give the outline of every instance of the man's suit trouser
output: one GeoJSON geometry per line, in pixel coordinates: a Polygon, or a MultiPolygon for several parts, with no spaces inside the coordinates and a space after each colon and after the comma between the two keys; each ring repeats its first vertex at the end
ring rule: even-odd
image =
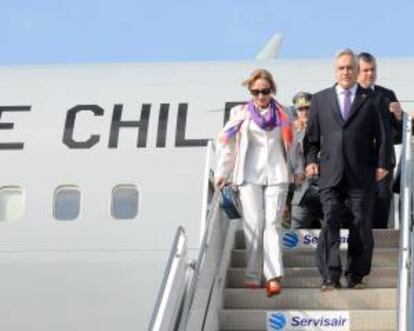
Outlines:
{"type": "Polygon", "coordinates": [[[372,220],[371,220],[373,228],[380,228],[384,229],[388,228],[389,217],[390,213],[391,201],[393,196],[392,192],[391,187],[393,180],[393,175],[391,171],[386,177],[377,183],[377,191],[375,195],[375,208],[372,209],[372,220]]]}
{"type": "Polygon", "coordinates": [[[281,245],[281,229],[282,221],[288,190],[288,186],[284,184],[269,186],[256,185],[247,183],[239,187],[241,204],[243,209],[244,227],[244,231],[246,243],[247,255],[246,279],[260,281],[262,270],[266,280],[282,276],[283,272],[281,245]]]}
{"type": "Polygon", "coordinates": [[[339,248],[340,228],[341,221],[344,215],[344,206],[345,200],[353,215],[353,219],[349,227],[348,253],[346,273],[347,277],[356,280],[360,280],[370,272],[373,249],[374,244],[371,226],[370,218],[374,197],[374,192],[369,190],[353,189],[348,186],[346,181],[342,180],[337,186],[321,190],[321,198],[324,214],[324,222],[319,238],[317,250],[318,266],[323,279],[335,281],[340,278],[342,271],[339,248]]]}

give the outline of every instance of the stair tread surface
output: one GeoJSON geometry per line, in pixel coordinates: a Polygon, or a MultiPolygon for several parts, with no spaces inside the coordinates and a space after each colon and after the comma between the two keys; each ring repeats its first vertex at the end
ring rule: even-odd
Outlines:
{"type": "Polygon", "coordinates": [[[397,289],[343,289],[326,292],[323,292],[319,289],[309,289],[285,288],[280,295],[274,296],[270,298],[267,297],[264,289],[224,289],[224,308],[241,309],[287,309],[285,310],[299,309],[303,310],[310,309],[331,309],[358,310],[363,309],[368,310],[381,309],[383,310],[396,309],[397,303],[397,289]]]}
{"type": "MultiPolygon", "coordinates": [[[[319,271],[316,267],[286,267],[284,270],[284,275],[282,285],[285,288],[311,288],[320,287],[322,280],[319,271]]],[[[379,267],[375,268],[372,268],[370,275],[364,277],[364,283],[367,288],[396,288],[397,284],[398,268],[394,267],[379,267]]],[[[244,279],[245,281],[245,268],[229,268],[227,274],[227,280],[228,282],[227,287],[232,288],[244,288],[245,286],[244,279]]],[[[347,283],[344,275],[341,279],[341,283],[344,287],[347,283]]]]}
{"type": "MultiPolygon", "coordinates": [[[[284,250],[282,255],[283,261],[283,265],[286,267],[316,267],[316,255],[314,250],[308,250],[296,249],[294,250],[284,250]]],[[[378,248],[374,250],[372,262],[372,267],[398,267],[398,248],[378,248]]],[[[232,250],[231,267],[239,268],[246,266],[246,250],[234,249],[232,250]]],[[[341,250],[341,260],[345,266],[347,252],[345,250],[341,250]]]]}

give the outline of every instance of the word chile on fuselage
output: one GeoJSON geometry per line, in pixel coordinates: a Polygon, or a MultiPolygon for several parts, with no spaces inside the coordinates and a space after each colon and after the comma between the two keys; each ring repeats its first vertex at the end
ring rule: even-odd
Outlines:
{"type": "MultiPolygon", "coordinates": [[[[113,108],[108,144],[108,148],[118,148],[119,133],[121,129],[130,128],[136,128],[138,134],[136,148],[147,148],[148,128],[150,119],[154,106],[150,103],[145,103],[141,106],[139,119],[129,120],[122,119],[123,108],[123,104],[115,104],[113,108]]],[[[96,134],[91,133],[87,139],[80,141],[75,139],[74,135],[76,127],[77,116],[79,113],[86,112],[92,113],[95,117],[103,116],[105,111],[103,108],[95,104],[91,104],[85,105],[81,104],[70,108],[66,113],[65,121],[62,139],[63,144],[72,149],[88,149],[92,148],[99,143],[101,136],[96,134]]],[[[199,147],[206,146],[208,139],[186,139],[188,103],[179,103],[178,106],[176,131],[175,134],[175,147],[199,147]]],[[[169,119],[170,103],[163,103],[159,106],[157,131],[156,140],[156,148],[162,148],[166,147],[168,121],[169,119]]],[[[3,113],[8,112],[30,112],[32,108],[31,104],[21,106],[0,106],[0,132],[3,130],[11,130],[15,127],[13,122],[5,122],[1,121],[3,113]]],[[[24,142],[8,142],[0,141],[0,150],[24,150],[24,142]]],[[[243,102],[225,102],[223,124],[228,120],[231,108],[243,102]]]]}

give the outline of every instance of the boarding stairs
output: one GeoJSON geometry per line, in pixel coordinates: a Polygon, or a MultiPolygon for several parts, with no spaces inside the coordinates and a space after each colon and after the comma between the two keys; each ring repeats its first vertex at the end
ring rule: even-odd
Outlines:
{"type": "MultiPolygon", "coordinates": [[[[218,196],[209,182],[205,182],[205,228],[197,260],[189,261],[186,255],[185,233],[181,227],[178,231],[165,275],[149,329],[154,330],[220,330],[224,331],[293,330],[336,330],[414,331],[414,314],[413,263],[412,248],[414,243],[413,224],[413,166],[414,142],[411,136],[411,123],[405,114],[404,121],[404,134],[402,178],[401,216],[394,229],[374,231],[375,246],[371,274],[364,279],[366,289],[348,289],[345,278],[341,278],[343,288],[321,293],[321,279],[316,266],[316,247],[319,230],[283,230],[282,239],[284,271],[282,294],[270,298],[266,297],[265,288],[246,289],[244,285],[244,275],[246,264],[245,242],[240,219],[229,220],[219,207],[218,196]]],[[[214,146],[209,144],[205,177],[209,178],[214,160],[214,146]]],[[[341,230],[341,256],[344,267],[346,263],[347,230],[341,230]]]]}
{"type": "MultiPolygon", "coordinates": [[[[230,262],[226,276],[222,307],[219,314],[219,330],[266,330],[273,326],[273,330],[278,330],[278,324],[281,328],[283,321],[278,321],[277,316],[294,311],[304,311],[309,312],[316,311],[344,311],[349,312],[350,330],[382,330],[393,331],[397,329],[397,308],[398,256],[399,230],[374,230],[375,245],[372,272],[365,280],[366,289],[347,289],[345,279],[340,279],[344,288],[328,292],[320,292],[321,280],[316,264],[315,245],[297,245],[301,242],[316,242],[319,231],[309,230],[285,231],[283,235],[283,260],[285,268],[285,275],[283,279],[283,292],[279,295],[267,299],[264,289],[244,289],[244,275],[246,263],[245,253],[245,243],[242,231],[238,230],[236,234],[230,262]],[[268,320],[273,319],[274,323],[268,320]]],[[[346,244],[341,244],[341,253],[343,265],[346,261],[346,244]]],[[[342,238],[346,238],[348,231],[342,231],[342,238]]]]}

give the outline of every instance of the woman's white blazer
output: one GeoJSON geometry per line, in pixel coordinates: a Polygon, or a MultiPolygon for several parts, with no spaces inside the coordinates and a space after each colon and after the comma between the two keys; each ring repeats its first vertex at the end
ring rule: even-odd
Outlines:
{"type": "MultiPolygon", "coordinates": [[[[217,144],[217,160],[215,172],[215,178],[222,177],[229,178],[232,173],[232,181],[234,185],[241,185],[244,181],[246,158],[247,151],[249,146],[248,130],[250,123],[252,120],[246,106],[244,104],[231,108],[230,118],[224,127],[219,137],[217,144]],[[238,121],[243,121],[236,137],[226,144],[220,141],[220,137],[224,131],[238,123],[238,121]]],[[[283,155],[278,156],[278,161],[287,163],[287,146],[283,145],[283,155]]],[[[286,178],[282,178],[281,182],[289,183],[290,176],[287,172],[286,178]]],[[[280,139],[282,140],[281,130],[276,130],[280,135],[280,139]]]]}

